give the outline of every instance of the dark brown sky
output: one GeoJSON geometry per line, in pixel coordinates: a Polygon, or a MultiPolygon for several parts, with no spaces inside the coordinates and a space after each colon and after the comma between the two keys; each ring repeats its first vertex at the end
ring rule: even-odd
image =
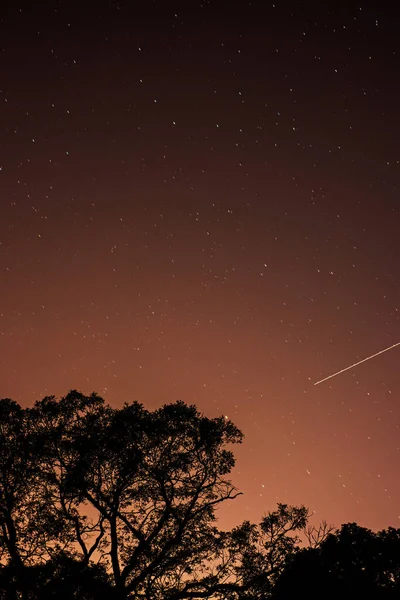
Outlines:
{"type": "Polygon", "coordinates": [[[334,524],[351,521],[374,528],[399,525],[400,347],[315,387],[312,383],[400,340],[400,262],[399,183],[400,29],[398,15],[366,3],[302,3],[301,10],[280,2],[157,1],[101,2],[89,9],[75,2],[11,3],[0,18],[0,397],[11,397],[26,406],[48,394],[63,395],[71,388],[98,393],[115,406],[137,399],[150,409],[178,399],[195,404],[209,416],[227,414],[246,434],[232,478],[245,495],[220,512],[224,526],[246,519],[257,520],[278,502],[303,503],[334,524]]]}

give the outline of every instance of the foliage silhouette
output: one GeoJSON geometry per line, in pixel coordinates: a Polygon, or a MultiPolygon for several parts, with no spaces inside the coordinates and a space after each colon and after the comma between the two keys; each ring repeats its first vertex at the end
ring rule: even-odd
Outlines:
{"type": "Polygon", "coordinates": [[[195,408],[180,402],[165,406],[151,413],[135,402],[114,410],[95,394],[87,397],[73,390],[65,398],[46,397],[31,409],[23,409],[11,400],[1,400],[1,441],[0,525],[4,534],[0,540],[2,558],[7,561],[22,598],[29,597],[27,569],[51,561],[62,552],[72,553],[83,566],[98,564],[111,573],[116,598],[127,598],[131,594],[154,598],[181,597],[184,589],[190,590],[188,598],[199,585],[203,592],[216,583],[207,565],[219,554],[224,535],[215,528],[215,509],[221,502],[239,495],[227,477],[234,464],[234,458],[227,445],[240,442],[243,434],[226,418],[209,419],[200,415],[195,408]]]}
{"type": "Polygon", "coordinates": [[[293,555],[285,570],[276,584],[272,598],[278,600],[290,598],[295,595],[313,600],[321,597],[321,590],[323,590],[323,597],[329,600],[339,598],[344,600],[358,598],[370,598],[376,600],[393,600],[400,597],[400,529],[391,528],[375,533],[354,523],[343,525],[338,533],[329,535],[318,548],[305,549],[293,555]]]}
{"type": "Polygon", "coordinates": [[[317,528],[309,527],[309,510],[302,506],[296,507],[282,504],[264,516],[258,526],[246,521],[228,533],[217,529],[215,511],[222,503],[239,495],[228,477],[235,463],[230,445],[242,442],[242,433],[225,417],[210,419],[182,402],[166,405],[152,412],[135,401],[116,410],[95,394],[87,396],[72,390],[64,398],[46,397],[31,408],[23,408],[10,399],[0,400],[0,600],[101,599],[177,600],[211,598],[215,600],[258,600],[290,598],[300,594],[308,598],[365,597],[387,600],[399,596],[400,564],[400,530],[391,529],[375,534],[352,523],[336,532],[324,522],[317,528]]]}
{"type": "Polygon", "coordinates": [[[41,600],[96,600],[102,598],[112,598],[113,590],[109,577],[104,568],[98,565],[85,565],[71,555],[61,553],[44,563],[33,566],[25,566],[24,571],[24,590],[22,591],[11,564],[7,565],[0,569],[0,600],[21,598],[24,593],[26,598],[37,598],[41,600]]]}

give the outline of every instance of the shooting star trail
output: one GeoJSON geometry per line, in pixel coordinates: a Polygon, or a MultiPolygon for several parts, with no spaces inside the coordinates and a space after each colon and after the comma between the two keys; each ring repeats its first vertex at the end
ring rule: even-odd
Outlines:
{"type": "Polygon", "coordinates": [[[400,342],[398,342],[389,347],[382,350],[374,354],[355,363],[345,368],[318,381],[313,384],[314,386],[319,384],[338,375],[363,363],[371,359],[400,345],[400,342]]]}

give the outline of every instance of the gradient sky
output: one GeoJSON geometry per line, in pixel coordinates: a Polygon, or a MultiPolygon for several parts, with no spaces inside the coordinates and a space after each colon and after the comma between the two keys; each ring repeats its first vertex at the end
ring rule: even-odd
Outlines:
{"type": "Polygon", "coordinates": [[[245,519],[256,521],[279,502],[308,505],[321,518],[337,525],[350,520],[374,529],[400,525],[400,481],[398,475],[400,439],[400,347],[314,387],[314,382],[400,340],[400,147],[400,16],[364,2],[306,2],[296,9],[283,2],[128,0],[121,2],[101,2],[91,9],[78,2],[14,2],[0,17],[0,397],[11,397],[26,407],[46,395],[63,395],[71,388],[98,393],[114,406],[137,399],[150,409],[180,399],[197,405],[207,416],[226,415],[246,434],[231,478],[244,495],[220,511],[222,526],[231,526],[245,519]]]}

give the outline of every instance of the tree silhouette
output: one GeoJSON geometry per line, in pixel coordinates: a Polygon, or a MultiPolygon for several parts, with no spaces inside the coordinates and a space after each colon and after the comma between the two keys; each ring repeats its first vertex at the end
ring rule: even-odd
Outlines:
{"type": "Polygon", "coordinates": [[[28,598],[27,583],[25,575],[26,568],[49,556],[46,546],[48,539],[55,539],[59,533],[55,519],[49,518],[48,506],[42,502],[38,490],[40,474],[36,445],[32,431],[31,411],[24,410],[15,402],[9,399],[3,399],[0,404],[0,563],[8,563],[8,567],[3,569],[1,575],[2,579],[9,583],[5,584],[10,598],[17,597],[13,591],[13,582],[18,582],[21,598],[28,598]]]}
{"type": "MultiPolygon", "coordinates": [[[[60,553],[52,559],[34,566],[24,566],[24,596],[30,598],[37,598],[41,600],[96,600],[102,598],[112,598],[113,590],[109,576],[100,565],[91,565],[87,566],[72,556],[66,553],[60,553]]],[[[10,563],[0,568],[0,599],[4,600],[20,598],[22,596],[21,587],[15,576],[15,572],[10,563]]]]}
{"type": "Polygon", "coordinates": [[[135,401],[116,410],[95,394],[87,396],[72,390],[64,398],[47,397],[26,409],[9,399],[0,400],[0,600],[129,600],[183,600],[209,598],[216,600],[279,600],[297,596],[310,598],[364,597],[387,600],[400,596],[400,531],[392,528],[376,533],[351,523],[335,531],[324,522],[318,528],[310,527],[308,508],[278,504],[277,509],[266,514],[258,525],[246,521],[228,533],[217,529],[215,512],[218,506],[239,494],[228,477],[235,460],[229,445],[242,442],[242,433],[225,417],[210,419],[182,402],[166,405],[152,412],[135,401]]]}
{"type": "Polygon", "coordinates": [[[151,413],[136,402],[114,410],[95,394],[88,397],[74,391],[59,400],[49,396],[36,404],[32,409],[23,409],[11,401],[1,401],[6,429],[4,433],[7,452],[3,454],[1,466],[14,486],[10,503],[8,485],[2,487],[2,528],[6,533],[1,540],[2,550],[23,598],[29,596],[23,591],[27,584],[26,568],[52,560],[62,552],[71,552],[84,567],[96,562],[112,574],[115,598],[128,598],[130,593],[156,599],[192,597],[197,588],[204,594],[209,594],[219,581],[210,575],[210,564],[220,551],[225,536],[215,528],[215,508],[224,501],[236,497],[238,493],[227,477],[234,464],[233,454],[225,446],[242,441],[242,433],[226,418],[209,419],[200,415],[195,408],[180,402],[165,406],[151,413]]]}
{"type": "Polygon", "coordinates": [[[276,584],[272,598],[276,600],[291,598],[294,594],[306,597],[311,600],[323,597],[329,599],[343,598],[344,600],[356,598],[370,598],[376,600],[390,600],[400,597],[400,529],[391,528],[375,533],[354,523],[344,524],[338,533],[329,535],[319,547],[303,550],[294,555],[276,584]]]}
{"type": "MultiPolygon", "coordinates": [[[[240,598],[240,600],[262,600],[270,597],[276,581],[284,570],[288,561],[297,553],[302,546],[306,532],[310,533],[312,529],[307,526],[310,515],[309,510],[304,506],[297,507],[279,503],[277,509],[265,515],[258,526],[246,521],[229,534],[230,540],[227,546],[232,569],[233,580],[241,587],[238,593],[234,590],[228,597],[233,599],[240,598]]],[[[320,540],[324,539],[332,529],[325,524],[323,529],[318,528],[320,540]]]]}

